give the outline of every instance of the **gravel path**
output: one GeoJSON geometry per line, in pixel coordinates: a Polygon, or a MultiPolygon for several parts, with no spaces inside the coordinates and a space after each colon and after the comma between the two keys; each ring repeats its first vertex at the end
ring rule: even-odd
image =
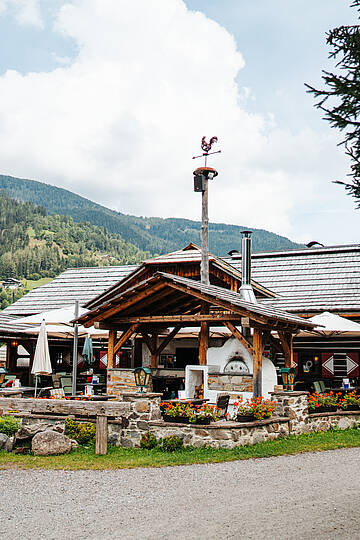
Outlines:
{"type": "Polygon", "coordinates": [[[74,539],[104,540],[113,539],[259,539],[355,539],[360,537],[359,448],[265,459],[171,468],[123,470],[115,471],[23,471],[9,470],[0,472],[0,539],[17,539],[55,540],[74,539]]]}

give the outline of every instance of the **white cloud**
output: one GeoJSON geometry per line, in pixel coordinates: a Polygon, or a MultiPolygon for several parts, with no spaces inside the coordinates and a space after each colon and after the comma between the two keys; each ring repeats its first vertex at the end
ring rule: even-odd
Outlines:
{"type": "Polygon", "coordinates": [[[211,220],[264,228],[286,234],[295,234],[291,218],[311,199],[321,201],[322,193],[335,171],[342,175],[344,165],[342,159],[334,158],[334,134],[321,138],[311,130],[294,134],[278,127],[271,116],[267,118],[245,112],[235,79],[245,88],[246,84],[238,74],[245,63],[232,36],[222,27],[202,14],[189,11],[182,0],[75,0],[60,8],[55,28],[76,41],[79,53],[71,65],[61,67],[49,73],[30,73],[24,76],[10,70],[0,78],[0,160],[4,173],[43,180],[69,189],[123,212],[141,215],[179,216],[198,219],[200,215],[200,197],[193,192],[192,170],[201,162],[192,162],[191,157],[199,152],[200,137],[217,135],[223,153],[212,159],[212,164],[218,168],[220,176],[211,184],[210,215],[211,220]],[[329,148],[333,153],[329,163],[329,148]]]}
{"type": "Polygon", "coordinates": [[[9,10],[9,12],[13,14],[18,24],[22,26],[32,26],[43,27],[43,22],[41,13],[40,0],[0,0],[0,14],[2,14],[9,10]]]}

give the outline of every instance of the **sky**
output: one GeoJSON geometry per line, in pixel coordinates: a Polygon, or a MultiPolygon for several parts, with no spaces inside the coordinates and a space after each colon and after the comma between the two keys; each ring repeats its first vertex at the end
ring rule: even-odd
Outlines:
{"type": "Polygon", "coordinates": [[[210,221],[267,229],[300,242],[318,241],[328,245],[359,242],[360,210],[355,209],[355,201],[333,180],[345,180],[351,166],[339,144],[341,137],[321,116],[303,83],[321,86],[321,69],[332,69],[324,33],[338,25],[358,23],[358,13],[344,0],[193,0],[0,0],[0,174],[33,179],[65,188],[120,212],[136,215],[201,219],[201,196],[193,191],[193,170],[203,162],[191,158],[201,153],[200,144],[202,136],[219,138],[216,148],[223,150],[209,161],[219,172],[218,177],[210,182],[209,203],[210,221]]]}

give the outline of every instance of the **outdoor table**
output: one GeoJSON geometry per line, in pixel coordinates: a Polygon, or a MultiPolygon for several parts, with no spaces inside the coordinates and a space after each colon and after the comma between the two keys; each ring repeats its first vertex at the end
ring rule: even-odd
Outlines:
{"type": "Polygon", "coordinates": [[[201,405],[209,401],[209,399],[190,398],[188,399],[179,399],[163,400],[163,403],[172,403],[176,404],[187,403],[191,403],[195,405],[201,405]]]}
{"type": "Polygon", "coordinates": [[[359,390],[359,387],[353,387],[345,388],[341,387],[338,387],[329,389],[335,393],[349,393],[355,390],[359,390]]]}
{"type": "Polygon", "coordinates": [[[115,395],[111,395],[107,394],[101,395],[102,394],[99,394],[90,396],[80,395],[69,395],[65,397],[74,400],[95,401],[103,401],[114,400],[118,397],[115,395]]]}

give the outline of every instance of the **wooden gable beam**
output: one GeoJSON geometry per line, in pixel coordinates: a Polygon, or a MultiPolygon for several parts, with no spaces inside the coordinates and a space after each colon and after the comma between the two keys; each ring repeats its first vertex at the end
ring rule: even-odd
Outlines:
{"type": "Polygon", "coordinates": [[[149,288],[148,287],[143,291],[130,297],[127,301],[125,298],[122,302],[121,297],[118,299],[118,303],[114,306],[109,308],[102,313],[96,314],[96,313],[83,325],[87,327],[93,324],[94,320],[99,321],[108,318],[116,313],[120,310],[123,310],[141,301],[150,295],[166,286],[163,282],[149,288]]]}
{"type": "Polygon", "coordinates": [[[264,324],[268,323],[268,319],[265,317],[251,313],[251,317],[249,314],[249,311],[246,310],[237,306],[233,306],[230,302],[228,303],[218,298],[215,298],[203,292],[196,291],[187,286],[181,285],[177,283],[171,282],[172,287],[186,293],[199,298],[212,305],[215,301],[217,306],[221,306],[226,310],[235,309],[238,314],[245,316],[250,317],[250,319],[259,323],[264,324]]]}
{"type": "Polygon", "coordinates": [[[231,332],[234,337],[239,340],[252,355],[254,354],[254,348],[246,339],[241,333],[232,323],[227,321],[228,322],[224,322],[224,324],[231,332]]]}

